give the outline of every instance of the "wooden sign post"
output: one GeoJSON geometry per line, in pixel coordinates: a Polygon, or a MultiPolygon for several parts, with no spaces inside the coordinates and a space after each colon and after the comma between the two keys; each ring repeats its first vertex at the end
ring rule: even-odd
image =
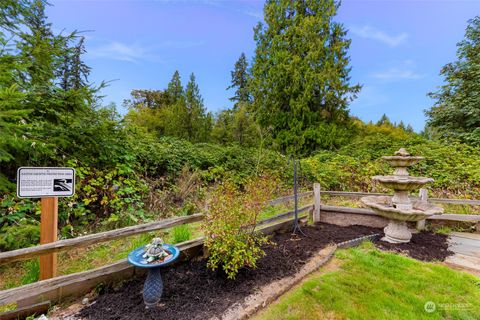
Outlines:
{"type": "MultiPolygon", "coordinates": [[[[58,221],[58,197],[69,197],[74,195],[75,185],[75,170],[72,168],[50,168],[20,167],[17,172],[17,196],[21,198],[41,198],[41,214],[40,237],[40,244],[45,244],[57,241],[58,221]]],[[[48,279],[56,276],[57,268],[57,253],[49,253],[40,256],[40,280],[48,279]]]]}
{"type": "MultiPolygon", "coordinates": [[[[40,245],[57,241],[58,215],[58,197],[41,198],[41,217],[40,240],[40,245]]],[[[43,280],[55,277],[57,269],[57,253],[51,253],[40,256],[40,280],[43,280]]]]}

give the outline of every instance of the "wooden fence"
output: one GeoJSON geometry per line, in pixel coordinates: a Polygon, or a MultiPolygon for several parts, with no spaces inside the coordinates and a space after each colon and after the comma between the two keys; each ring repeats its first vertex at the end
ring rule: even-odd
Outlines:
{"type": "MultiPolygon", "coordinates": [[[[47,308],[50,304],[72,295],[79,296],[90,290],[99,284],[129,278],[135,274],[144,271],[134,268],[124,258],[123,260],[92,270],[57,277],[45,280],[11,289],[0,291],[0,306],[16,302],[17,307],[15,311],[0,314],[0,319],[12,319],[16,317],[33,311],[47,308]]],[[[44,254],[74,249],[143,233],[168,229],[180,225],[201,221],[204,217],[201,213],[188,216],[179,217],[88,235],[70,239],[61,240],[51,243],[0,253],[0,264],[8,263],[32,258],[44,254]]],[[[321,221],[321,211],[335,212],[337,214],[377,215],[369,209],[340,207],[321,205],[321,195],[349,197],[360,197],[370,195],[387,195],[376,193],[321,191],[319,183],[315,183],[312,191],[297,194],[299,198],[313,197],[312,203],[298,209],[299,214],[304,219],[308,212],[313,222],[321,221]]],[[[293,221],[294,209],[258,222],[257,226],[260,231],[267,233],[289,226],[293,221]]],[[[183,260],[199,252],[203,244],[203,237],[178,244],[182,254],[183,260]]],[[[429,217],[429,219],[440,220],[480,222],[480,215],[444,214],[440,216],[429,217]]],[[[469,205],[480,205],[480,200],[443,199],[432,198],[423,200],[434,202],[469,205]]],[[[292,201],[295,197],[291,195],[269,201],[268,205],[276,205],[292,201]]]]}

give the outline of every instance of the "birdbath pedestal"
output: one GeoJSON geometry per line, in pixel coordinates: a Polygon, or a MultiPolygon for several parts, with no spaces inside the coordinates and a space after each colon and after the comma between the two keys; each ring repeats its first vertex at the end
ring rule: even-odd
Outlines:
{"type": "Polygon", "coordinates": [[[144,284],[143,293],[143,297],[146,308],[150,308],[156,306],[162,297],[163,289],[163,283],[161,273],[161,268],[166,266],[178,259],[180,251],[176,246],[168,244],[162,244],[162,249],[170,254],[163,260],[161,260],[148,262],[145,256],[149,246],[144,246],[136,249],[128,255],[128,260],[130,264],[140,268],[144,268],[148,270],[148,274],[144,284]]]}

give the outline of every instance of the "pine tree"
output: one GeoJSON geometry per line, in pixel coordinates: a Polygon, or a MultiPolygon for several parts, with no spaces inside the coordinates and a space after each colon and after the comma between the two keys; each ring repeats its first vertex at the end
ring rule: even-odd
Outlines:
{"type": "Polygon", "coordinates": [[[236,89],[235,95],[229,99],[234,102],[234,110],[238,108],[240,104],[247,104],[251,102],[251,96],[248,85],[250,76],[248,73],[248,63],[246,57],[243,52],[235,64],[234,69],[231,73],[231,85],[226,89],[236,89]]]}
{"type": "Polygon", "coordinates": [[[25,148],[31,141],[23,136],[28,127],[26,123],[25,119],[31,111],[25,107],[25,91],[17,85],[19,71],[25,69],[16,58],[13,50],[10,50],[9,43],[5,37],[5,33],[17,32],[23,13],[26,9],[25,5],[23,1],[2,1],[0,4],[0,44],[2,48],[0,50],[0,165],[2,169],[0,173],[0,191],[5,191],[14,186],[9,181],[7,176],[10,165],[15,159],[15,154],[16,150],[25,148]]]}
{"type": "Polygon", "coordinates": [[[207,141],[211,130],[211,116],[208,116],[198,87],[194,73],[191,73],[185,92],[185,107],[186,105],[185,123],[188,137],[190,141],[200,142],[201,141],[207,141]]]}
{"type": "Polygon", "coordinates": [[[351,41],[346,38],[346,32],[343,26],[333,20],[339,4],[333,0],[300,1],[280,0],[268,0],[264,8],[264,24],[260,23],[255,29],[256,52],[252,67],[252,86],[255,114],[263,128],[270,130],[274,141],[284,153],[297,154],[311,153],[318,148],[335,148],[342,142],[336,137],[348,135],[347,127],[349,123],[348,104],[360,90],[360,85],[350,85],[350,70],[347,52],[351,41]]]}
{"type": "Polygon", "coordinates": [[[384,113],[377,123],[376,125],[379,126],[383,126],[381,125],[388,126],[392,126],[392,123],[386,114],[384,113]]]}
{"type": "Polygon", "coordinates": [[[183,97],[184,93],[184,91],[183,87],[181,83],[181,79],[178,70],[176,70],[173,75],[171,80],[169,83],[166,91],[169,97],[169,103],[172,104],[179,102],[183,97]]]}
{"type": "Polygon", "coordinates": [[[430,97],[436,100],[434,106],[425,112],[428,118],[427,125],[432,128],[429,132],[434,132],[439,138],[454,138],[475,145],[480,145],[480,30],[480,16],[477,16],[468,22],[465,35],[465,39],[457,44],[457,61],[449,63],[442,68],[440,73],[444,78],[445,84],[436,92],[429,93],[430,97]]]}

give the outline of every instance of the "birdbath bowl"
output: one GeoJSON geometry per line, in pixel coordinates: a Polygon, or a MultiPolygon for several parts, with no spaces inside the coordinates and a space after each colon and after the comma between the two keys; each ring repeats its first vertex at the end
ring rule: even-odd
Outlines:
{"type": "Polygon", "coordinates": [[[172,263],[178,259],[180,251],[178,247],[168,244],[162,244],[163,251],[164,250],[171,254],[161,261],[148,262],[144,256],[146,251],[146,246],[143,246],[132,251],[128,256],[129,263],[140,268],[145,268],[148,270],[148,274],[144,284],[143,297],[146,308],[150,308],[156,306],[160,300],[163,292],[163,284],[160,269],[172,263]]]}

